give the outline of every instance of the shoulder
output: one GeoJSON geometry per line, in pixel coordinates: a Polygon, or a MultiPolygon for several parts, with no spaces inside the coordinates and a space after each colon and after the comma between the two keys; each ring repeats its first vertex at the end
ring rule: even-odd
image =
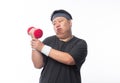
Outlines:
{"type": "Polygon", "coordinates": [[[87,43],[86,40],[79,38],[74,36],[74,39],[79,47],[80,44],[80,46],[84,46],[87,47],[87,43]]]}
{"type": "Polygon", "coordinates": [[[86,40],[79,38],[75,36],[74,35],[74,40],[79,42],[80,43],[87,43],[86,40]]]}

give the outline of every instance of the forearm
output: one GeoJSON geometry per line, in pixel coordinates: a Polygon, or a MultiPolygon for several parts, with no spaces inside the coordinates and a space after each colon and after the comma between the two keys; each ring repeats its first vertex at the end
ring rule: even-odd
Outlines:
{"type": "Polygon", "coordinates": [[[32,50],[32,60],[34,67],[39,69],[43,67],[44,63],[43,61],[43,57],[40,52],[36,50],[32,50]]]}
{"type": "Polygon", "coordinates": [[[53,49],[52,48],[49,54],[49,58],[50,57],[57,61],[67,65],[75,65],[75,62],[72,56],[69,54],[65,52],[60,51],[53,49]]]}

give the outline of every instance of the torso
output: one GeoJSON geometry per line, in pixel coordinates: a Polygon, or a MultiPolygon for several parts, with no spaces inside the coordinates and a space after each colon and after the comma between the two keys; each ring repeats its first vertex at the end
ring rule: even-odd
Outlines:
{"type": "MultiPolygon", "coordinates": [[[[45,63],[46,63],[43,70],[41,74],[41,80],[40,78],[41,82],[39,83],[81,83],[80,70],[75,66],[77,65],[72,66],[66,65],[58,62],[54,60],[49,57],[48,57],[45,63]]],[[[46,44],[57,50],[64,51],[62,52],[67,52],[69,53],[73,47],[77,44],[78,41],[79,43],[79,39],[75,37],[74,37],[70,40],[67,42],[60,41],[56,36],[51,36],[53,37],[49,38],[45,41],[43,42],[46,44]]]]}

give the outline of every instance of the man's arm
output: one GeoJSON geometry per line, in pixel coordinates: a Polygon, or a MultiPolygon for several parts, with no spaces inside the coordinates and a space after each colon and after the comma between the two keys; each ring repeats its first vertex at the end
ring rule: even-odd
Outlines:
{"type": "Polygon", "coordinates": [[[64,64],[69,65],[75,65],[75,62],[72,56],[69,54],[65,52],[60,51],[53,49],[52,48],[49,54],[49,58],[50,57],[55,60],[64,64]]]}
{"type": "Polygon", "coordinates": [[[42,68],[44,64],[43,59],[43,57],[41,53],[40,52],[36,50],[32,50],[32,61],[34,65],[34,67],[38,69],[42,68]]]}
{"type": "MultiPolygon", "coordinates": [[[[45,56],[51,57],[53,59],[61,63],[66,64],[66,65],[75,65],[75,62],[72,56],[71,55],[65,52],[62,52],[62,51],[56,50],[52,48],[50,50],[49,54],[47,53],[48,55],[45,56]]],[[[32,48],[37,49],[38,51],[41,52],[41,51],[45,45],[42,42],[37,39],[32,39],[32,48]]],[[[41,58],[39,56],[36,56],[40,58],[37,58],[39,63],[39,59],[41,58]]],[[[44,51],[48,50],[48,49],[44,49],[44,51]]],[[[37,63],[37,60],[36,63],[37,63]]],[[[39,54],[38,54],[39,55],[39,54]]],[[[43,59],[43,58],[42,59],[43,59]]],[[[43,61],[43,60],[42,60],[43,61]]],[[[41,62],[41,61],[40,61],[41,62]]],[[[43,63],[43,62],[42,63],[43,63]]]]}

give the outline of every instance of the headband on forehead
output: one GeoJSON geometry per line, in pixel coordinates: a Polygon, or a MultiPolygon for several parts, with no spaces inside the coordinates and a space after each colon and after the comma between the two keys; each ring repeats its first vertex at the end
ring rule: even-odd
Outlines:
{"type": "Polygon", "coordinates": [[[69,20],[72,18],[67,14],[65,13],[57,13],[55,14],[54,14],[51,20],[53,21],[56,17],[64,17],[69,20]]]}

